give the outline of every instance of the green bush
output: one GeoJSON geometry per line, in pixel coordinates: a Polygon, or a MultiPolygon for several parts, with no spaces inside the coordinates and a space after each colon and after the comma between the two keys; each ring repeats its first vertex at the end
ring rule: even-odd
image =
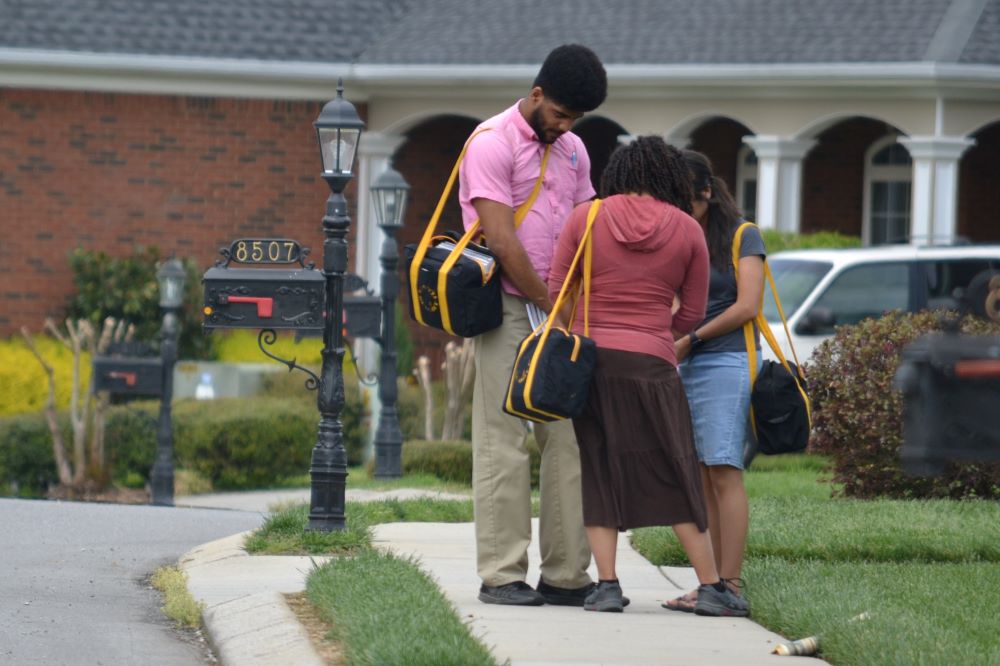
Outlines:
{"type": "MultiPolygon", "coordinates": [[[[259,397],[205,401],[184,400],[176,402],[173,409],[175,467],[192,471],[209,480],[217,489],[250,489],[272,486],[286,479],[307,474],[320,418],[313,393],[306,393],[312,399],[259,397]]],[[[50,485],[57,482],[50,434],[43,414],[35,413],[0,419],[0,494],[42,497],[50,485]]],[[[149,476],[155,456],[159,405],[156,400],[109,407],[106,416],[105,446],[109,473],[115,484],[130,487],[140,486],[149,476]]],[[[365,431],[360,400],[348,401],[341,416],[349,466],[361,464],[365,431]]],[[[70,427],[65,413],[59,413],[67,443],[71,440],[70,427]]]]}
{"type": "Polygon", "coordinates": [[[174,440],[178,465],[195,471],[209,479],[216,489],[239,489],[268,487],[292,475],[300,475],[309,468],[310,457],[316,438],[318,411],[302,401],[252,398],[237,398],[209,401],[186,401],[174,407],[174,440]]]}
{"type": "MultiPolygon", "coordinates": [[[[940,313],[926,312],[918,313],[890,313],[881,318],[865,320],[856,325],[838,327],[835,336],[821,345],[813,355],[808,377],[814,408],[814,427],[811,448],[833,458],[834,481],[842,483],[845,495],[864,498],[880,496],[900,498],[928,498],[935,497],[1000,499],[1000,465],[976,464],[950,465],[945,473],[936,477],[909,477],[902,472],[899,459],[902,436],[902,406],[900,394],[893,388],[892,381],[899,365],[901,349],[921,334],[940,329],[940,313]]],[[[971,316],[962,321],[962,332],[970,334],[1000,334],[1000,326],[971,316]]]]}
{"type": "Polygon", "coordinates": [[[762,234],[768,254],[772,255],[783,250],[821,248],[842,248],[859,247],[861,243],[860,237],[850,236],[828,231],[805,234],[798,234],[787,232],[782,232],[771,229],[763,229],[762,234]]]}
{"type": "MultiPolygon", "coordinates": [[[[402,451],[402,474],[430,474],[444,481],[460,483],[472,486],[472,447],[469,441],[439,441],[414,440],[404,441],[402,451]]],[[[526,445],[530,458],[531,484],[533,488],[538,488],[539,476],[540,454],[534,439],[529,437],[526,445]]],[[[370,477],[374,475],[374,460],[368,462],[367,470],[370,477]]]]}
{"type": "MultiPolygon", "coordinates": [[[[159,290],[156,274],[161,255],[157,247],[140,248],[130,257],[112,257],[101,251],[91,251],[78,248],[71,253],[70,264],[77,293],[71,297],[67,310],[67,317],[88,319],[99,329],[104,319],[110,316],[133,323],[136,328],[135,339],[158,347],[162,316],[159,304],[159,290]]],[[[185,289],[184,304],[179,314],[180,331],[178,352],[180,358],[211,360],[215,357],[212,337],[204,335],[201,329],[203,297],[200,272],[192,261],[184,261],[187,278],[185,289]]]]}
{"type": "MultiPolygon", "coordinates": [[[[49,486],[58,482],[54,460],[51,435],[46,420],[41,413],[21,415],[0,419],[0,494],[24,497],[43,497],[49,486]]],[[[59,420],[64,436],[69,440],[71,429],[65,414],[61,414],[59,420]]]]}

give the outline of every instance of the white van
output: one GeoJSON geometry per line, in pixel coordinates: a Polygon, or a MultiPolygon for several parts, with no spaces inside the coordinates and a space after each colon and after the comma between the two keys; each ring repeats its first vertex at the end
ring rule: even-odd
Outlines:
{"type": "MultiPolygon", "coordinates": [[[[1000,245],[927,246],[894,245],[852,249],[802,250],[780,252],[768,258],[798,357],[804,364],[819,344],[833,335],[835,326],[854,323],[892,310],[915,311],[938,308],[956,309],[964,305],[983,315],[989,280],[1000,273],[1000,245]]],[[[786,337],[769,288],[765,287],[764,312],[786,356],[791,359],[786,337]]],[[[772,356],[766,342],[762,341],[766,356],[772,356]]]]}

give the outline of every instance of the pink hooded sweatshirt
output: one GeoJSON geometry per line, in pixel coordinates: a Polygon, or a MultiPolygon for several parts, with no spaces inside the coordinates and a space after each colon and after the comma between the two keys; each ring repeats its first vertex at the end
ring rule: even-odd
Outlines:
{"type": "MultiPolygon", "coordinates": [[[[592,290],[590,300],[589,335],[599,347],[654,355],[676,365],[671,328],[686,334],[704,320],[709,280],[709,257],[703,230],[693,218],[676,207],[647,196],[615,195],[602,202],[593,230],[592,290]],[[676,314],[671,314],[675,293],[682,305],[676,314]]],[[[581,240],[590,202],[577,206],[570,215],[560,236],[551,267],[548,285],[550,297],[554,302],[581,240]]],[[[583,309],[581,301],[573,327],[574,332],[583,333],[583,309]]]]}

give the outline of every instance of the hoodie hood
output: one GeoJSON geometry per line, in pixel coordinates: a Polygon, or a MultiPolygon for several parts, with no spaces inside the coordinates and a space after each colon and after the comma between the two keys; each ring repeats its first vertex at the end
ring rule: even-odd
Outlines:
{"type": "Polygon", "coordinates": [[[689,216],[678,208],[648,196],[617,195],[605,200],[602,205],[610,232],[616,240],[632,251],[651,252],[659,249],[671,241],[681,231],[683,219],[689,216]]]}

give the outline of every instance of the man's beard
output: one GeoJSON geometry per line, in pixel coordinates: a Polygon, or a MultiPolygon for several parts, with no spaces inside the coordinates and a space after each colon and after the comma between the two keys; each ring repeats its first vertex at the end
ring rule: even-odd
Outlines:
{"type": "Polygon", "coordinates": [[[541,111],[541,107],[537,107],[531,114],[528,120],[528,124],[535,133],[538,138],[540,143],[547,144],[552,144],[562,135],[558,134],[550,139],[549,134],[544,129],[542,125],[541,111]]]}

